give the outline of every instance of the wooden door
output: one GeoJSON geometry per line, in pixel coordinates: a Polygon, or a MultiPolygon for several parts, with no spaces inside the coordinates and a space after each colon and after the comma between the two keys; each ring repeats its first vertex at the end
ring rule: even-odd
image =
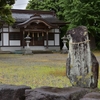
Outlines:
{"type": "Polygon", "coordinates": [[[33,45],[36,46],[44,46],[44,37],[42,33],[36,32],[38,33],[32,33],[34,34],[33,41],[33,45]]]}

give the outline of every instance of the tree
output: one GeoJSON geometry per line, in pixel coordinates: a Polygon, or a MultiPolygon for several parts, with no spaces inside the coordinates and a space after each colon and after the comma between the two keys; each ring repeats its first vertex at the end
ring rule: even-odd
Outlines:
{"type": "Polygon", "coordinates": [[[57,15],[59,19],[63,19],[64,18],[63,14],[62,14],[64,10],[63,1],[61,0],[30,0],[26,8],[27,9],[40,10],[45,10],[43,11],[48,10],[54,11],[57,15]]]}
{"type": "Polygon", "coordinates": [[[10,8],[11,10],[11,4],[12,6],[15,2],[15,0],[0,0],[0,24],[2,20],[4,22],[5,22],[9,24],[11,24],[15,21],[14,20],[12,17],[11,12],[10,8]]]}
{"type": "MultiPolygon", "coordinates": [[[[100,0],[63,0],[65,3],[65,9],[67,10],[64,10],[65,19],[66,21],[70,21],[70,23],[68,27],[68,29],[74,28],[75,27],[81,25],[87,26],[88,30],[89,30],[89,34],[90,34],[96,38],[96,40],[100,40],[100,0]]],[[[98,47],[100,47],[100,42],[98,42],[100,41],[96,42],[98,47]]]]}
{"type": "Polygon", "coordinates": [[[99,17],[100,13],[100,0],[64,0],[66,4],[65,5],[66,9],[64,13],[65,13],[65,19],[71,22],[69,26],[69,28],[76,27],[78,25],[84,25],[88,27],[90,29],[88,30],[93,30],[95,33],[95,29],[96,31],[99,30],[100,30],[100,27],[99,29],[97,28],[100,24],[99,25],[100,19],[100,15],[99,17]]]}

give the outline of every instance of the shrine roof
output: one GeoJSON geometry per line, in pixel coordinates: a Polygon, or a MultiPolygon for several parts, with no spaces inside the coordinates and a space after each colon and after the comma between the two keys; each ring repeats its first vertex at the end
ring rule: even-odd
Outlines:
{"type": "Polygon", "coordinates": [[[11,12],[12,10],[12,15],[16,22],[17,23],[22,23],[30,19],[32,15],[33,17],[34,15],[34,19],[36,14],[39,15],[35,17],[37,18],[37,17],[44,20],[50,24],[57,24],[58,26],[62,25],[60,26],[67,24],[66,22],[62,21],[57,18],[55,13],[52,11],[43,11],[29,10],[24,10],[12,9],[11,12]]]}

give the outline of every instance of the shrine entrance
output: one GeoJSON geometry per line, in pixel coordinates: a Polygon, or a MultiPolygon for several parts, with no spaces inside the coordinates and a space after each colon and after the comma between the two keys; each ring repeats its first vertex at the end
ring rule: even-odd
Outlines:
{"type": "Polygon", "coordinates": [[[30,16],[30,19],[20,24],[18,24],[18,28],[19,26],[22,34],[23,32],[23,36],[21,37],[23,37],[21,43],[23,47],[23,49],[26,45],[24,38],[28,35],[31,39],[30,42],[30,44],[28,45],[33,46],[45,46],[48,50],[48,34],[51,29],[54,29],[59,27],[56,25],[54,25],[43,19],[39,16],[38,15],[36,19],[36,16],[32,16],[31,18],[30,16]]]}
{"type": "Polygon", "coordinates": [[[32,34],[33,36],[32,41],[34,46],[44,46],[44,34],[39,32],[36,32],[32,34]]]}
{"type": "MultiPolygon", "coordinates": [[[[24,38],[28,35],[31,39],[30,42],[30,44],[28,45],[33,46],[44,46],[44,40],[46,40],[46,32],[42,32],[38,31],[37,32],[27,31],[29,32],[25,31],[24,36],[24,38]]],[[[26,47],[26,43],[24,39],[24,47],[25,45],[26,47]]]]}

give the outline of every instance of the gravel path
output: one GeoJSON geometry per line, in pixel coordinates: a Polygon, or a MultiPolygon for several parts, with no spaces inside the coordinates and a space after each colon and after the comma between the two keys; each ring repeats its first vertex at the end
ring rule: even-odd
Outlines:
{"type": "MultiPolygon", "coordinates": [[[[36,67],[36,65],[40,66],[38,65],[43,66],[62,66],[60,65],[65,66],[66,66],[66,64],[67,54],[53,53],[55,54],[37,54],[29,55],[15,54],[0,54],[0,62],[8,63],[9,64],[13,64],[18,66],[22,65],[27,66],[31,66],[35,65],[36,67]]],[[[100,66],[100,57],[98,54],[96,57],[99,63],[100,66]]]]}
{"type": "Polygon", "coordinates": [[[3,62],[7,64],[8,63],[13,64],[18,66],[19,64],[19,66],[22,65],[27,66],[31,66],[36,65],[34,66],[38,65],[39,66],[40,65],[41,66],[45,65],[43,66],[62,66],[60,65],[65,66],[66,64],[66,62],[67,54],[62,54],[56,53],[58,54],[38,54],[28,55],[14,54],[0,54],[0,62],[3,62]]]}

